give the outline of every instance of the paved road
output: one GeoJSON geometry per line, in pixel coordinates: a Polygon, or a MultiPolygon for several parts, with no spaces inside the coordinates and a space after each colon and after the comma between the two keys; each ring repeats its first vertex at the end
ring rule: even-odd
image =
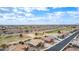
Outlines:
{"type": "Polygon", "coordinates": [[[5,49],[0,48],[0,51],[5,51],[5,49]]]}
{"type": "Polygon", "coordinates": [[[64,48],[62,47],[64,47],[76,36],[79,32],[78,30],[77,32],[76,32],[72,35],[66,38],[65,39],[54,46],[44,51],[60,51],[60,50],[64,48]]]}

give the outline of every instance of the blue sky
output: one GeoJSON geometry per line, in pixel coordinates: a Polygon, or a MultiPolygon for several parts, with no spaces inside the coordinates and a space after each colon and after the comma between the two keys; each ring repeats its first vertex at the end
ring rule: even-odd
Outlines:
{"type": "Polygon", "coordinates": [[[47,24],[45,25],[50,24],[79,24],[79,7],[0,7],[0,25],[24,25],[39,24],[47,24]]]}

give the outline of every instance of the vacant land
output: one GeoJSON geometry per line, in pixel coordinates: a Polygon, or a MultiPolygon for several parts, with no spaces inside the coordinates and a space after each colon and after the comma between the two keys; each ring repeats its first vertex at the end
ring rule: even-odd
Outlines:
{"type": "MultiPolygon", "coordinates": [[[[27,46],[30,47],[29,50],[40,50],[45,48],[46,46],[46,48],[49,47],[54,44],[57,43],[57,39],[59,42],[59,38],[62,39],[60,38],[64,39],[62,38],[66,37],[67,34],[74,30],[78,28],[79,27],[73,26],[59,26],[55,25],[57,26],[53,25],[34,25],[32,26],[1,26],[0,29],[0,46],[2,49],[2,45],[4,47],[7,45],[11,45],[9,48],[12,46],[14,49],[15,46],[13,45],[20,46],[20,47],[25,46],[23,47],[27,46]],[[21,41],[25,44],[24,45],[19,45],[20,40],[21,41]],[[6,45],[4,45],[5,43],[6,45]],[[38,46],[40,47],[37,47],[38,46]]],[[[19,49],[20,51],[20,49],[18,46],[18,49],[17,48],[13,50],[17,50],[19,49]]],[[[7,49],[10,50],[12,49],[7,49]]]]}

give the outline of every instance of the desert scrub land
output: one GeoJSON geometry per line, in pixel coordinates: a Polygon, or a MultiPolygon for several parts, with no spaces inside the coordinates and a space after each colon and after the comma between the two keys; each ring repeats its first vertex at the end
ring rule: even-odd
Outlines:
{"type": "Polygon", "coordinates": [[[12,46],[14,50],[14,47],[16,51],[17,47],[17,46],[21,46],[17,48],[21,49],[19,48],[21,47],[22,48],[26,47],[28,44],[30,46],[29,50],[31,50],[32,47],[34,50],[41,50],[41,49],[49,47],[54,44],[62,40],[59,39],[64,39],[66,36],[67,35],[72,31],[76,29],[77,29],[77,27],[71,26],[45,26],[47,25],[43,26],[45,25],[41,26],[43,25],[39,26],[33,26],[35,25],[31,26],[16,26],[15,28],[15,26],[12,28],[9,27],[1,29],[0,30],[2,34],[0,34],[0,48],[2,48],[3,46],[3,48],[7,47],[7,45],[11,46],[7,49],[10,50],[8,49],[12,50],[12,46]],[[42,43],[44,47],[39,47],[37,48],[38,45],[42,46],[41,45],[42,43]],[[19,45],[20,40],[21,41],[23,42],[22,46],[21,44],[19,45]]]}

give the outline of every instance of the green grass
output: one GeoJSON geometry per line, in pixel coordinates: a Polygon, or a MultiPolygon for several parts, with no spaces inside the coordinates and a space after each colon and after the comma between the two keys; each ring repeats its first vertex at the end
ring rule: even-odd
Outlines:
{"type": "Polygon", "coordinates": [[[54,30],[46,32],[47,33],[57,33],[58,29],[54,30]]]}
{"type": "Polygon", "coordinates": [[[17,41],[23,39],[18,37],[19,36],[0,36],[0,45],[6,43],[17,41]]]}
{"type": "MultiPolygon", "coordinates": [[[[24,39],[22,38],[20,38],[20,37],[16,35],[12,36],[11,35],[7,36],[5,35],[6,36],[0,35],[0,45],[6,43],[12,42],[24,39]]],[[[72,29],[76,29],[72,27],[65,27],[67,28],[62,28],[58,29],[58,28],[50,30],[52,31],[45,32],[49,34],[56,33],[60,30],[61,31],[71,31],[72,29]]],[[[29,27],[24,27],[30,29],[32,28],[29,27]]],[[[39,35],[44,35],[41,33],[39,33],[39,35]]],[[[20,27],[19,26],[19,28],[20,28],[20,27]]]]}
{"type": "Polygon", "coordinates": [[[75,28],[69,27],[65,27],[67,28],[55,29],[47,32],[45,32],[49,34],[52,33],[57,33],[59,31],[70,31],[74,29],[75,28]]]}

